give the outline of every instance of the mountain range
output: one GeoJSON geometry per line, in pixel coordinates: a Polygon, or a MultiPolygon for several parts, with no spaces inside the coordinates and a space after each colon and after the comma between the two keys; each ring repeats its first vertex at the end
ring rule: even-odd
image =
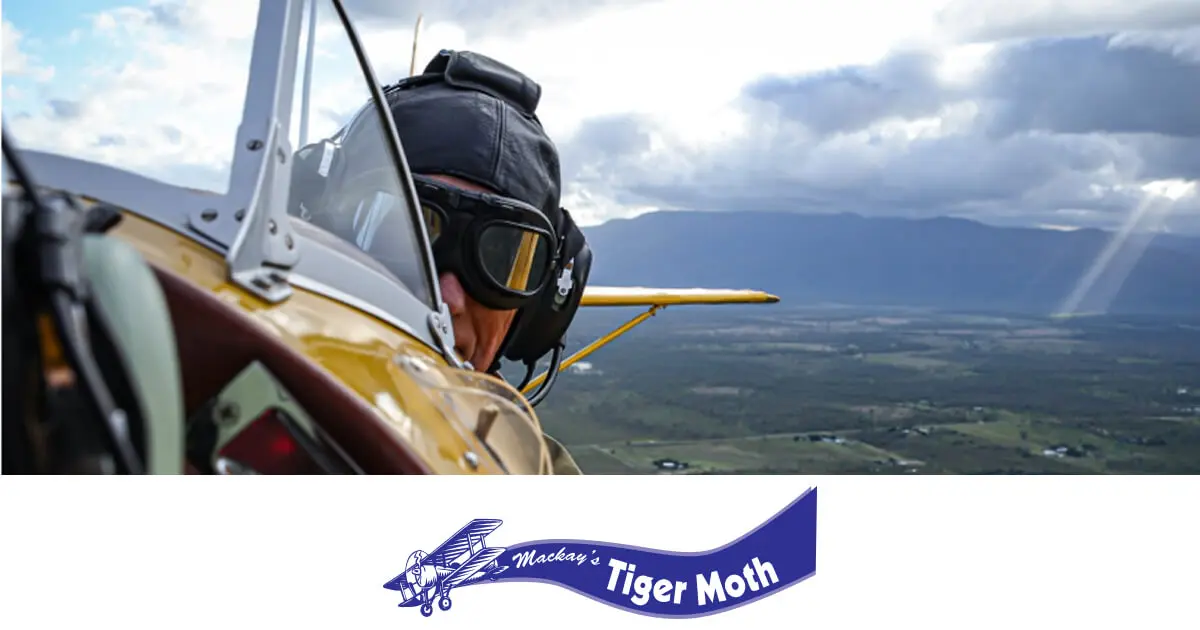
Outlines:
{"type": "Polygon", "coordinates": [[[1132,234],[1118,248],[1115,233],[1092,229],[1068,230],[998,227],[958,218],[911,219],[866,217],[855,214],[810,214],[767,212],[705,212],[671,211],[615,220],[584,229],[595,256],[590,284],[669,287],[753,288],[770,292],[795,305],[893,306],[1038,314],[1069,313],[1149,314],[1200,314],[1200,238],[1175,235],[1132,234]]]}

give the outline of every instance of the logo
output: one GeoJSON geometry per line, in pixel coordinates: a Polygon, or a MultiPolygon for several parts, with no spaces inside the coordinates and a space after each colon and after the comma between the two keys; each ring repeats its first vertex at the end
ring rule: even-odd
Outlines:
{"type": "Polygon", "coordinates": [[[565,588],[585,597],[637,614],[670,618],[694,618],[723,612],[771,596],[816,574],[816,489],[812,487],[789,505],[744,536],[721,547],[702,552],[676,552],[585,540],[538,540],[505,547],[489,545],[487,540],[503,523],[497,519],[474,519],[431,552],[415,551],[409,555],[403,572],[384,584],[384,588],[401,593],[400,607],[419,607],[423,616],[432,616],[435,603],[442,612],[452,609],[451,592],[467,586],[500,582],[539,582],[565,588]]]}

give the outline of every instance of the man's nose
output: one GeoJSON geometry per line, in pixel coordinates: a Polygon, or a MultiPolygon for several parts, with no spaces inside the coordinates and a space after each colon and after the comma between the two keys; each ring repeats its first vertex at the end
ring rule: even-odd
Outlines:
{"type": "Polygon", "coordinates": [[[466,296],[465,291],[456,276],[451,273],[444,273],[439,276],[440,288],[443,300],[447,305],[452,316],[456,316],[465,313],[466,309],[466,296]]]}

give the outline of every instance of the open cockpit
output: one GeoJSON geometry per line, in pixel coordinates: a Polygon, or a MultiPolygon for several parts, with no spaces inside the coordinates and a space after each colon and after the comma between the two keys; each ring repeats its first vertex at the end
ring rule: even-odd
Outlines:
{"type": "MultiPolygon", "coordinates": [[[[6,161],[6,220],[24,218],[27,229],[5,230],[5,270],[20,275],[21,294],[10,298],[6,282],[5,303],[29,307],[29,323],[13,335],[39,330],[22,378],[45,380],[43,368],[56,362],[74,381],[25,398],[29,411],[60,404],[89,409],[96,440],[86,448],[55,442],[53,422],[34,422],[20,431],[31,455],[20,460],[22,472],[76,469],[86,459],[89,470],[123,472],[548,473],[547,456],[536,417],[524,397],[501,381],[469,371],[454,351],[453,331],[438,290],[425,225],[383,93],[345,7],[335,0],[260,2],[248,42],[246,90],[228,159],[228,181],[223,193],[202,182],[169,183],[146,173],[145,160],[98,159],[117,153],[71,155],[65,143],[41,141],[29,125],[13,124],[17,169],[6,161]],[[66,256],[83,255],[81,288],[71,309],[53,309],[54,271],[23,264],[62,244],[68,238],[66,256]],[[381,250],[321,218],[355,204],[381,250]],[[352,174],[323,148],[340,140],[350,119],[360,140],[352,174]],[[91,338],[71,329],[71,314],[86,313],[91,338]],[[291,168],[304,159],[319,161],[316,171],[291,168]],[[36,226],[59,226],[56,242],[36,226]],[[85,224],[102,213],[111,218],[100,227],[85,224]]],[[[20,386],[6,374],[5,392],[20,386]]]]}

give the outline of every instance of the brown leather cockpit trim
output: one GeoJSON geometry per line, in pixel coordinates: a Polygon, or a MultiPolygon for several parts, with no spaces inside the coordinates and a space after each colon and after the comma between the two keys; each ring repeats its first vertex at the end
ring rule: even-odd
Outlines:
{"type": "Polygon", "coordinates": [[[367,474],[433,474],[427,464],[395,434],[386,427],[366,402],[309,359],[261,329],[247,316],[224,303],[215,296],[167,270],[153,267],[168,301],[174,324],[181,365],[185,403],[189,413],[214,396],[250,362],[257,360],[269,369],[313,418],[367,474]]]}

